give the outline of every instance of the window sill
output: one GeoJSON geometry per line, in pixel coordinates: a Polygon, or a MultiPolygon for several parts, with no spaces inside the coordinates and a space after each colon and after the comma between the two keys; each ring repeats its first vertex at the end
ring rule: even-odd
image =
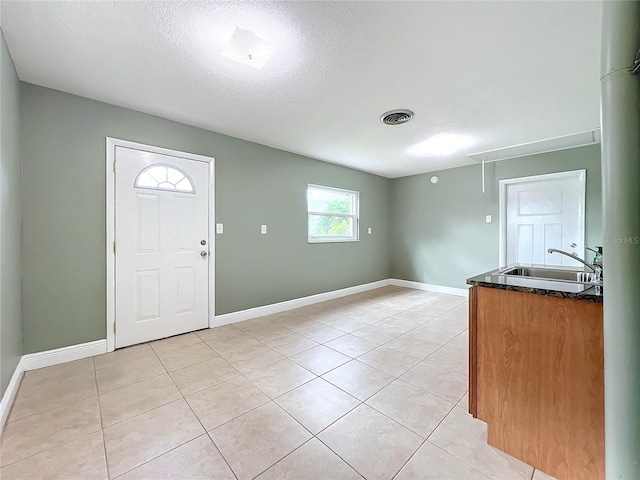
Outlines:
{"type": "Polygon", "coordinates": [[[314,239],[308,238],[308,244],[314,244],[335,243],[355,243],[359,242],[359,239],[351,239],[353,238],[345,239],[329,239],[325,238],[319,239],[314,239]]]}

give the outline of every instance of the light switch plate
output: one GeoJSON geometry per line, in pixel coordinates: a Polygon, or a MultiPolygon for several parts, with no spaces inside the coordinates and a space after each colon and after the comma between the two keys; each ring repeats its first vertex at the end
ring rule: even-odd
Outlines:
{"type": "Polygon", "coordinates": [[[370,227],[368,227],[368,234],[371,235],[372,233],[372,228],[370,227]]]}
{"type": "Polygon", "coordinates": [[[492,221],[492,216],[487,214],[485,219],[486,223],[491,223],[492,221]]]}
{"type": "Polygon", "coordinates": [[[261,234],[267,234],[267,225],[261,225],[261,234]]]}
{"type": "Polygon", "coordinates": [[[223,234],[224,228],[222,223],[217,223],[216,226],[216,234],[223,234]]]}

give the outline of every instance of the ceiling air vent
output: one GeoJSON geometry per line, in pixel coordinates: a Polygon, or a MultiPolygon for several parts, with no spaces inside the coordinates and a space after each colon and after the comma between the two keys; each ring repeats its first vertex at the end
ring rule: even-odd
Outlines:
{"type": "Polygon", "coordinates": [[[414,115],[413,111],[402,109],[396,110],[389,111],[381,115],[380,119],[383,124],[390,125],[398,125],[406,123],[412,119],[414,115]]]}

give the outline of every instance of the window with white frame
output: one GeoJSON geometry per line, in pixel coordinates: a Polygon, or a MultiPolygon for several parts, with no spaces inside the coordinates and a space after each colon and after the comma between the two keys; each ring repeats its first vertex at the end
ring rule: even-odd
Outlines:
{"type": "Polygon", "coordinates": [[[177,191],[187,193],[195,193],[195,189],[193,183],[186,173],[176,167],[162,164],[156,164],[144,168],[137,176],[134,183],[134,188],[144,188],[158,190],[162,190],[177,191]]]}
{"type": "Polygon", "coordinates": [[[341,242],[353,242],[358,241],[358,220],[359,192],[323,186],[309,184],[307,192],[308,220],[308,243],[341,242]]]}

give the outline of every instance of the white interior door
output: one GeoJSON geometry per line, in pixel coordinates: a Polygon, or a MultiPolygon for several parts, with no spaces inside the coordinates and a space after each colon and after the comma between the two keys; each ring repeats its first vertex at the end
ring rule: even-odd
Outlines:
{"type": "Polygon", "coordinates": [[[117,348],[208,327],[209,305],[209,187],[209,163],[116,146],[115,201],[115,302],[116,324],[115,344],[117,348]]]}
{"type": "Polygon", "coordinates": [[[556,248],[576,253],[583,258],[584,254],[585,210],[585,188],[586,170],[575,171],[505,180],[500,182],[501,223],[501,266],[521,264],[559,265],[581,266],[581,264],[563,255],[547,253],[548,248],[556,248]]]}

